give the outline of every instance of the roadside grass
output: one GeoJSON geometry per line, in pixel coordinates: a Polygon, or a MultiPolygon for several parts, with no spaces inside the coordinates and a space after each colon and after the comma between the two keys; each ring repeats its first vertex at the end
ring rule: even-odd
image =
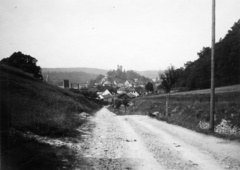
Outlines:
{"type": "Polygon", "coordinates": [[[51,146],[47,144],[40,143],[33,139],[27,139],[20,135],[14,134],[15,135],[10,135],[10,139],[8,145],[12,147],[2,150],[0,169],[7,170],[27,170],[42,169],[40,170],[49,169],[53,170],[66,169],[75,169],[76,166],[83,163],[83,159],[79,160],[80,155],[76,151],[65,146],[57,147],[51,146]]]}
{"type": "MultiPolygon", "coordinates": [[[[169,110],[170,116],[165,116],[166,108],[166,96],[158,96],[153,98],[149,97],[140,97],[132,100],[133,105],[127,108],[127,112],[124,114],[124,107],[122,107],[118,110],[110,107],[109,109],[114,112],[120,115],[128,114],[129,115],[133,114],[144,115],[149,115],[155,112],[159,112],[159,116],[155,117],[158,119],[173,124],[179,125],[198,132],[209,134],[229,139],[235,139],[240,140],[240,136],[226,133],[221,134],[217,133],[213,133],[209,131],[207,127],[204,129],[199,126],[200,121],[205,122],[209,122],[210,116],[210,94],[191,94],[179,95],[175,94],[170,97],[169,110]]],[[[240,128],[240,92],[228,92],[224,93],[216,93],[216,104],[215,123],[215,127],[220,124],[223,119],[229,121],[232,128],[236,127],[240,128]]]]}

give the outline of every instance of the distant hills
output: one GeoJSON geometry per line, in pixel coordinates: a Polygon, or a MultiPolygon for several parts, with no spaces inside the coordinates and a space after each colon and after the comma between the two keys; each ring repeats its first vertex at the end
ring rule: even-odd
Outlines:
{"type": "MultiPolygon", "coordinates": [[[[79,72],[80,74],[84,74],[85,77],[84,80],[88,81],[97,77],[100,74],[105,75],[109,70],[104,69],[92,68],[78,67],[74,67],[76,68],[42,68],[43,75],[46,75],[47,71],[49,73],[54,72],[79,72]],[[90,79],[88,80],[87,76],[88,76],[89,73],[89,77],[90,79]],[[86,72],[87,74],[85,74],[86,72]]],[[[158,77],[158,70],[148,70],[144,71],[135,71],[139,74],[148,78],[152,78],[151,79],[158,77]]],[[[68,73],[64,73],[66,74],[68,73]]]]}
{"type": "Polygon", "coordinates": [[[159,77],[159,72],[163,72],[159,70],[147,70],[145,71],[135,71],[138,73],[143,76],[153,79],[154,78],[159,77]]]}
{"type": "Polygon", "coordinates": [[[78,67],[75,67],[71,68],[42,68],[42,71],[43,73],[48,72],[84,72],[86,73],[99,75],[100,74],[105,75],[109,70],[102,69],[92,68],[78,67]]]}

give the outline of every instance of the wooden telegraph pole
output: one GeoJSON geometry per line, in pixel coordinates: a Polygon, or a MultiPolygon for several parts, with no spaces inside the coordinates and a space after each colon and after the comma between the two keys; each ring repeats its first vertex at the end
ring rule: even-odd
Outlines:
{"type": "Polygon", "coordinates": [[[216,5],[215,0],[212,0],[212,41],[211,58],[211,92],[210,109],[210,130],[214,132],[214,122],[215,106],[215,85],[214,78],[215,66],[214,68],[215,61],[214,57],[215,53],[215,7],[216,5]]]}

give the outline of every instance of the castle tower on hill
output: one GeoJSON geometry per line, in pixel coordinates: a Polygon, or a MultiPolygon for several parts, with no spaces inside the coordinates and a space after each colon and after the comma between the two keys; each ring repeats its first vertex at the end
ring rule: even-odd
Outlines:
{"type": "Polygon", "coordinates": [[[123,67],[121,65],[117,65],[117,70],[118,70],[122,71],[123,67]]]}

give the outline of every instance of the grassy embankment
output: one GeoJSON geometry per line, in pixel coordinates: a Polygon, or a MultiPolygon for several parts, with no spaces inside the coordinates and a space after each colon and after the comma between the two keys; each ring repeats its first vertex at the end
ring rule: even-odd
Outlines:
{"type": "Polygon", "coordinates": [[[82,124],[86,121],[77,115],[82,112],[92,113],[100,106],[88,100],[81,95],[56,87],[35,79],[31,75],[10,67],[0,65],[0,95],[1,143],[1,168],[11,169],[13,167],[19,169],[31,169],[48,167],[48,169],[57,169],[61,164],[58,159],[59,155],[66,157],[72,154],[65,148],[61,148],[61,154],[57,153],[56,149],[46,145],[40,144],[35,141],[25,139],[21,136],[10,133],[13,129],[23,132],[31,131],[36,134],[49,137],[74,137],[80,134],[74,129],[82,124]]]}
{"type": "MultiPolygon", "coordinates": [[[[166,122],[179,125],[193,130],[205,133],[212,133],[199,127],[199,121],[205,122],[209,122],[210,98],[209,90],[198,90],[189,92],[175,93],[171,94],[170,98],[169,109],[170,116],[165,116],[166,110],[166,95],[140,97],[133,100],[134,105],[128,108],[126,114],[133,114],[148,115],[155,112],[159,112],[160,116],[156,117],[157,119],[166,121],[166,122]]],[[[235,86],[220,88],[216,88],[216,109],[215,126],[219,125],[223,119],[229,121],[232,126],[240,127],[240,85],[235,86]]],[[[240,136],[233,135],[229,135],[226,130],[222,134],[216,133],[212,135],[220,136],[232,139],[240,139],[240,136]]],[[[118,110],[116,113],[124,114],[124,107],[122,107],[120,113],[118,110]]]]}

